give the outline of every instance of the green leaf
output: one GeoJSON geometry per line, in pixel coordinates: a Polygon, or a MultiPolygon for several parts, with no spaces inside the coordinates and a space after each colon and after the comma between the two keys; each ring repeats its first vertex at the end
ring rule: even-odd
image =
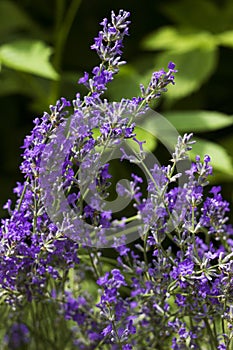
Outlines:
{"type": "Polygon", "coordinates": [[[228,116],[224,114],[219,112],[211,111],[192,110],[190,111],[183,111],[165,112],[164,115],[168,120],[175,128],[181,132],[203,132],[217,130],[222,128],[227,127],[233,124],[233,116],[228,116]]]}
{"type": "Polygon", "coordinates": [[[205,32],[198,32],[194,30],[187,28],[182,28],[178,29],[174,27],[168,26],[160,29],[150,34],[143,40],[142,47],[147,50],[178,50],[183,52],[192,50],[201,47],[212,47],[216,45],[215,38],[211,33],[205,32]]]}
{"type": "Polygon", "coordinates": [[[2,37],[9,33],[10,33],[19,29],[24,29],[28,28],[32,25],[32,21],[30,19],[17,4],[9,0],[1,0],[0,5],[0,12],[1,16],[0,25],[0,36],[2,37]]]}
{"type": "Polygon", "coordinates": [[[108,91],[107,93],[110,98],[114,100],[120,100],[123,98],[131,98],[140,94],[140,90],[139,86],[138,81],[140,81],[140,76],[136,70],[132,67],[132,66],[128,65],[127,66],[121,67],[119,73],[115,78],[113,84],[109,84],[108,87],[108,91]]]}
{"type": "Polygon", "coordinates": [[[92,296],[97,303],[98,297],[98,285],[94,282],[96,281],[89,279],[85,279],[87,280],[82,281],[82,290],[86,292],[86,291],[92,295],[92,296]]]}
{"type": "Polygon", "coordinates": [[[140,122],[140,127],[144,130],[149,134],[153,135],[155,139],[160,141],[168,150],[173,152],[174,150],[175,145],[176,145],[179,134],[176,129],[166,118],[159,114],[157,114],[153,110],[153,113],[151,114],[146,115],[146,118],[143,118],[140,122]]]}
{"type": "Polygon", "coordinates": [[[175,77],[175,81],[176,83],[175,87],[169,87],[166,97],[170,99],[177,99],[182,98],[189,95],[199,89],[203,83],[205,83],[215,70],[217,62],[217,52],[216,47],[204,47],[204,46],[192,51],[184,52],[171,51],[160,54],[156,59],[156,70],[166,67],[169,61],[175,62],[178,72],[175,77]]]}
{"type": "Polygon", "coordinates": [[[231,22],[228,21],[227,13],[224,11],[227,5],[227,1],[219,7],[214,1],[210,0],[195,0],[195,2],[192,0],[181,0],[167,3],[165,1],[162,7],[162,11],[173,21],[177,24],[181,26],[186,26],[199,29],[197,30],[207,30],[214,33],[221,31],[228,27],[231,22]]]}
{"type": "Polygon", "coordinates": [[[1,73],[0,77],[1,81],[0,88],[0,96],[15,94],[21,94],[28,96],[32,98],[31,107],[37,107],[34,111],[42,110],[46,110],[48,107],[47,100],[49,93],[50,81],[46,80],[34,75],[30,75],[25,73],[17,74],[14,71],[7,68],[4,68],[1,73]]]}
{"type": "Polygon", "coordinates": [[[18,93],[27,95],[29,91],[28,92],[29,89],[27,85],[19,75],[15,74],[15,72],[7,69],[3,69],[0,76],[1,81],[0,88],[0,96],[8,95],[12,94],[16,94],[18,93]]]}
{"type": "MultiPolygon", "coordinates": [[[[138,126],[136,126],[134,130],[136,134],[136,139],[141,142],[144,141],[146,141],[144,145],[143,143],[143,150],[148,151],[146,152],[151,152],[156,149],[157,144],[157,140],[155,136],[143,128],[138,126]]],[[[137,152],[135,153],[139,153],[139,146],[136,141],[128,139],[127,141],[130,147],[132,148],[137,152]]]]}
{"type": "Polygon", "coordinates": [[[225,134],[223,138],[219,140],[220,144],[232,155],[233,158],[233,139],[232,134],[227,135],[225,134]]]}
{"type": "Polygon", "coordinates": [[[12,69],[34,74],[45,78],[52,79],[58,79],[58,75],[54,69],[49,61],[49,58],[51,54],[51,48],[46,45],[42,41],[26,40],[19,40],[0,46],[0,63],[12,69]]]}
{"type": "MultiPolygon", "coordinates": [[[[143,143],[143,148],[144,150],[149,152],[155,150],[155,149],[157,145],[157,140],[155,136],[146,130],[142,127],[138,126],[136,126],[134,130],[136,136],[135,136],[138,141],[143,142],[141,141],[146,141],[144,145],[143,143]]],[[[132,149],[135,150],[136,153],[139,153],[139,146],[137,142],[131,139],[125,139],[125,140],[132,149]]],[[[96,140],[100,135],[100,133],[99,129],[94,129],[93,132],[93,136],[96,140]]],[[[104,149],[102,148],[100,147],[100,149],[104,149]]]]}
{"type": "Polygon", "coordinates": [[[228,176],[233,178],[233,160],[231,156],[227,153],[226,149],[219,145],[219,144],[199,138],[195,137],[196,142],[193,146],[192,150],[190,152],[191,158],[194,160],[197,154],[203,159],[205,155],[209,155],[211,158],[211,164],[213,167],[215,171],[215,168],[218,172],[226,174],[228,176]]]}
{"type": "Polygon", "coordinates": [[[218,44],[224,46],[228,47],[233,48],[233,30],[229,30],[231,31],[227,31],[216,36],[217,41],[218,39],[218,44]]]}

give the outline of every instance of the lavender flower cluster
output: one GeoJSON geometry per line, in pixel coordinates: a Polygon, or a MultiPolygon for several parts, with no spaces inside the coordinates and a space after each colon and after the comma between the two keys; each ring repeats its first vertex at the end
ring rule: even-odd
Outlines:
{"type": "MultiPolygon", "coordinates": [[[[158,98],[165,91],[168,84],[174,84],[175,63],[170,62],[167,71],[154,72],[148,87],[141,86],[141,96],[112,103],[102,97],[108,84],[124,62],[121,58],[124,37],[128,35],[129,13],[120,9],[118,16],[113,11],[110,22],[105,18],[101,23],[102,27],[91,48],[96,51],[101,61],[100,65],[93,68],[91,75],[86,72],[79,82],[87,87],[88,93],[82,99],[79,93],[72,102],[62,98],[41,118],[36,118],[31,134],[25,138],[23,160],[20,168],[25,178],[24,183],[18,183],[14,191],[17,199],[13,209],[10,199],[5,206],[9,213],[9,218],[2,220],[0,230],[0,295],[2,315],[7,315],[5,319],[5,333],[2,339],[3,349],[76,349],[85,350],[104,349],[119,350],[172,349],[176,350],[191,349],[232,349],[233,343],[233,259],[233,229],[228,223],[229,204],[222,198],[220,187],[214,186],[207,192],[208,178],[212,173],[209,155],[202,162],[199,156],[183,174],[176,171],[177,164],[186,160],[193,143],[191,135],[179,136],[170,164],[166,167],[154,164],[149,169],[144,162],[143,142],[138,141],[135,129],[137,118],[144,118],[151,100],[158,98]],[[129,186],[117,183],[117,192],[122,199],[132,201],[137,215],[115,219],[113,210],[107,206],[111,179],[108,162],[100,163],[103,153],[113,149],[123,141],[130,139],[139,145],[140,153],[135,156],[149,174],[146,196],[142,188],[143,178],[133,173],[129,186]],[[137,229],[137,240],[129,245],[127,223],[141,219],[137,229]],[[111,258],[102,247],[109,243],[108,234],[110,228],[121,233],[111,236],[111,258]],[[73,212],[74,220],[67,214],[67,207],[73,212]],[[54,195],[54,190],[63,194],[60,198],[54,195]],[[57,179],[56,165],[60,172],[57,179]],[[178,182],[183,178],[183,186],[178,182]]],[[[131,162],[133,158],[122,149],[122,158],[131,162]]]]}

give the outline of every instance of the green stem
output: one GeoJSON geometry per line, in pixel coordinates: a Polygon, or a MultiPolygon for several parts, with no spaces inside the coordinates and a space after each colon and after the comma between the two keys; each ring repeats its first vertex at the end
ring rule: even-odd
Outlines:
{"type": "Polygon", "coordinates": [[[191,231],[192,235],[193,245],[194,253],[197,259],[199,260],[199,257],[196,245],[196,241],[195,237],[196,239],[195,232],[195,208],[196,207],[192,206],[192,226],[191,231]]]}
{"type": "MultiPolygon", "coordinates": [[[[36,233],[37,229],[37,225],[38,215],[37,217],[38,212],[39,202],[39,198],[37,198],[37,195],[36,190],[34,190],[34,205],[33,212],[34,210],[33,219],[33,233],[36,233]]],[[[36,189],[36,180],[35,180],[33,185],[34,189],[36,189]]]]}
{"type": "Polygon", "coordinates": [[[118,333],[114,320],[114,314],[113,316],[110,306],[109,308],[109,312],[112,319],[112,327],[115,333],[118,346],[119,346],[119,350],[122,350],[122,344],[119,336],[118,333]]]}
{"type": "Polygon", "coordinates": [[[63,0],[56,0],[56,8],[55,23],[54,34],[58,33],[62,24],[63,19],[65,10],[65,1],[63,0]]]}
{"type": "Polygon", "coordinates": [[[54,64],[55,68],[59,70],[61,65],[62,57],[63,52],[65,44],[72,25],[79,7],[81,3],[81,0],[73,0],[70,5],[70,6],[67,11],[64,18],[63,23],[60,24],[62,15],[63,15],[65,1],[63,0],[57,0],[57,8],[59,23],[57,20],[56,29],[58,30],[58,34],[56,38],[55,45],[55,49],[54,64]],[[57,28],[58,24],[60,28],[57,28]]]}
{"type": "Polygon", "coordinates": [[[213,346],[212,349],[214,349],[212,350],[217,349],[218,343],[217,345],[217,340],[214,336],[208,320],[206,316],[204,319],[204,320],[206,327],[208,331],[208,334],[210,338],[210,342],[211,342],[213,346]]]}
{"type": "Polygon", "coordinates": [[[96,267],[94,262],[93,259],[91,252],[91,251],[88,247],[88,252],[90,259],[90,261],[94,271],[96,279],[98,279],[100,276],[100,274],[96,267]]]}
{"type": "Polygon", "coordinates": [[[17,207],[17,211],[20,211],[21,206],[26,190],[28,185],[29,177],[26,178],[26,179],[22,193],[17,207]]]}
{"type": "Polygon", "coordinates": [[[149,234],[149,232],[148,230],[144,236],[143,242],[143,246],[144,244],[143,249],[144,260],[145,262],[148,269],[148,265],[147,250],[147,242],[149,234]]]}
{"type": "MultiPolygon", "coordinates": [[[[59,72],[61,71],[61,66],[64,49],[67,38],[79,7],[81,4],[81,0],[73,0],[70,5],[65,15],[64,16],[65,3],[67,3],[63,0],[56,0],[56,18],[54,31],[55,31],[54,55],[53,63],[56,70],[59,72]]],[[[60,86],[60,79],[52,82],[50,97],[51,102],[54,102],[58,98],[60,86]]]]}

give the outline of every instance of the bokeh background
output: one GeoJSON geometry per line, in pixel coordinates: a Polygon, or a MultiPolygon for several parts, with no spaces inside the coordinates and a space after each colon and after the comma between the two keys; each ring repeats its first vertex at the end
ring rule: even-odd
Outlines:
{"type": "MultiPolygon", "coordinates": [[[[146,0],[142,1],[118,0],[111,1],[103,0],[19,0],[0,0],[0,111],[1,115],[0,132],[0,218],[8,214],[1,208],[8,198],[15,199],[12,190],[16,182],[23,180],[19,170],[22,141],[33,127],[33,119],[47,111],[50,104],[54,104],[59,97],[63,96],[73,100],[77,91],[85,93],[84,89],[77,84],[79,77],[83,75],[83,71],[90,71],[94,65],[99,64],[98,57],[89,48],[100,27],[99,22],[105,17],[109,17],[112,9],[116,12],[122,8],[131,12],[130,36],[126,39],[123,57],[128,63],[110,85],[106,96],[111,100],[118,100],[122,97],[131,97],[139,95],[139,84],[148,82],[153,71],[166,67],[169,61],[174,61],[179,71],[175,84],[153,107],[163,115],[182,133],[192,131],[198,141],[191,156],[210,154],[214,168],[214,175],[210,182],[222,185],[224,197],[232,203],[233,197],[233,57],[233,0],[146,0]]],[[[163,164],[163,152],[155,141],[153,151],[160,154],[160,160],[163,164]]]]}

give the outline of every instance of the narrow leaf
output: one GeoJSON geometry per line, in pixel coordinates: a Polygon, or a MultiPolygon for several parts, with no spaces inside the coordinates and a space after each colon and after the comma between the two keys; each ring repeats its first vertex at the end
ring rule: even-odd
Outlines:
{"type": "Polygon", "coordinates": [[[196,48],[204,46],[207,47],[211,46],[215,46],[215,40],[214,36],[210,33],[206,32],[197,32],[195,29],[183,28],[178,29],[174,27],[167,26],[160,29],[150,34],[143,40],[142,47],[147,50],[178,50],[183,52],[192,50],[196,48]]]}
{"type": "Polygon", "coordinates": [[[233,116],[228,116],[222,113],[213,111],[189,110],[191,111],[183,111],[165,112],[164,115],[168,120],[175,128],[181,132],[203,132],[216,130],[233,125],[233,116]]]}
{"type": "Polygon", "coordinates": [[[31,20],[21,8],[15,2],[8,0],[1,0],[0,3],[0,12],[1,16],[0,25],[0,35],[2,36],[17,30],[20,29],[25,29],[29,28],[33,24],[31,20]]]}
{"type": "Polygon", "coordinates": [[[227,31],[222,33],[217,36],[216,37],[218,41],[218,44],[224,46],[228,47],[233,48],[233,30],[229,31],[227,31]]]}

